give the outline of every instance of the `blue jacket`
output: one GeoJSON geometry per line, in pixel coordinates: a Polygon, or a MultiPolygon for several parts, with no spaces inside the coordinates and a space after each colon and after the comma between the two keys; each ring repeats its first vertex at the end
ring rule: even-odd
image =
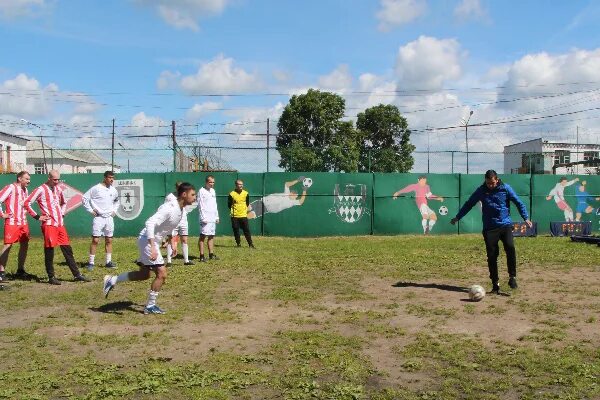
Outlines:
{"type": "Polygon", "coordinates": [[[524,220],[528,220],[529,216],[525,206],[511,187],[503,182],[499,182],[495,189],[491,190],[484,184],[477,188],[467,201],[461,208],[456,216],[458,220],[465,216],[479,200],[482,204],[482,214],[483,230],[485,231],[501,227],[512,225],[510,214],[510,200],[515,204],[521,216],[524,220]]]}

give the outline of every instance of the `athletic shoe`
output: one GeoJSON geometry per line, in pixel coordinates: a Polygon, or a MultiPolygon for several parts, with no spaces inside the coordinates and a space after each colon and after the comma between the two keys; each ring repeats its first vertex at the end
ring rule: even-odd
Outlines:
{"type": "Polygon", "coordinates": [[[518,287],[518,286],[517,282],[516,277],[512,276],[509,278],[508,285],[509,285],[511,289],[517,289],[518,287]]]}
{"type": "Polygon", "coordinates": [[[91,282],[91,279],[81,274],[75,277],[74,276],[74,281],[79,282],[91,282]]]}
{"type": "Polygon", "coordinates": [[[114,264],[111,260],[109,263],[108,261],[105,265],[106,268],[113,269],[117,268],[117,266],[115,262],[114,264]]]}
{"type": "Polygon", "coordinates": [[[35,278],[35,276],[26,272],[26,271],[18,269],[14,275],[14,278],[22,280],[31,280],[35,278]]]}
{"type": "Polygon", "coordinates": [[[88,262],[85,266],[85,267],[88,271],[92,271],[94,269],[95,265],[94,263],[90,263],[88,262]]]}
{"type": "Polygon", "coordinates": [[[184,261],[184,265],[188,266],[195,265],[195,263],[193,261],[189,260],[185,262],[184,261]]]}
{"type": "Polygon", "coordinates": [[[103,293],[106,299],[108,296],[108,295],[113,288],[114,290],[114,286],[112,283],[112,276],[110,275],[105,275],[103,281],[104,281],[103,288],[103,293]]]}
{"type": "Polygon", "coordinates": [[[3,272],[0,272],[0,283],[1,281],[5,281],[7,280],[5,271],[1,271],[3,272]]]}
{"type": "Polygon", "coordinates": [[[500,293],[500,289],[499,284],[500,283],[496,282],[492,284],[494,285],[493,286],[490,292],[490,293],[494,294],[498,294],[500,293]]]}
{"type": "Polygon", "coordinates": [[[253,249],[257,249],[256,248],[253,244],[249,244],[249,247],[253,249]]]}
{"type": "Polygon", "coordinates": [[[236,247],[240,248],[242,246],[240,245],[242,244],[238,243],[237,242],[236,247]]]}
{"type": "Polygon", "coordinates": [[[210,254],[209,257],[210,260],[219,260],[219,259],[216,254],[210,254]]]}
{"type": "Polygon", "coordinates": [[[49,284],[52,285],[61,285],[61,282],[55,277],[50,277],[48,281],[49,284]]]}
{"type": "Polygon", "coordinates": [[[165,312],[156,305],[154,305],[150,307],[145,307],[143,312],[145,315],[152,314],[165,314],[165,312]]]}
{"type": "Polygon", "coordinates": [[[201,255],[200,258],[200,262],[207,262],[207,261],[204,255],[201,255]]]}

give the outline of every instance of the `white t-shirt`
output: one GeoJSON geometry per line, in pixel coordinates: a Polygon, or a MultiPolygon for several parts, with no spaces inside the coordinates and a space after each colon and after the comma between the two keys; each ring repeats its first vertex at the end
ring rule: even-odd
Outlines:
{"type": "Polygon", "coordinates": [[[289,187],[285,186],[284,189],[284,193],[277,193],[266,196],[262,199],[265,213],[277,213],[288,208],[301,204],[299,198],[293,199],[289,198],[290,191],[289,187]]]}
{"type": "Polygon", "coordinates": [[[149,239],[151,238],[155,238],[155,240],[160,240],[170,234],[180,223],[185,214],[178,204],[173,202],[166,202],[159,207],[155,214],[148,219],[145,224],[145,228],[140,232],[140,236],[144,236],[149,239]]]}
{"type": "Polygon", "coordinates": [[[217,205],[216,194],[215,190],[211,188],[212,189],[207,190],[204,186],[198,192],[199,221],[202,223],[215,223],[219,217],[217,205]]]}
{"type": "Polygon", "coordinates": [[[111,185],[108,187],[103,184],[105,183],[99,183],[88,190],[82,197],[82,204],[89,213],[97,212],[99,216],[106,217],[110,217],[114,213],[116,213],[119,205],[118,193],[115,187],[111,185]]]}

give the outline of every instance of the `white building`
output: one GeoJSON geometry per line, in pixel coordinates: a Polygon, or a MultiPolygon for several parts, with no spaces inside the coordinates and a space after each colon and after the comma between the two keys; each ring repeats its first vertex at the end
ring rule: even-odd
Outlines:
{"type": "Polygon", "coordinates": [[[600,159],[600,144],[581,144],[557,142],[552,142],[539,138],[506,146],[504,146],[504,173],[547,174],[578,174],[595,173],[595,164],[590,163],[570,166],[560,166],[553,169],[553,166],[560,164],[567,164],[582,161],[595,160],[600,159]]]}
{"type": "MultiPolygon", "coordinates": [[[[28,140],[27,145],[26,170],[37,174],[54,169],[62,173],[101,173],[112,169],[110,162],[105,160],[92,150],[78,150],[76,151],[55,149],[47,145],[35,140],[28,140]]],[[[120,167],[115,166],[114,171],[116,173],[120,172],[120,167]]]]}
{"type": "Polygon", "coordinates": [[[0,173],[9,173],[18,172],[26,168],[26,149],[27,139],[1,132],[0,133],[0,173]]]}

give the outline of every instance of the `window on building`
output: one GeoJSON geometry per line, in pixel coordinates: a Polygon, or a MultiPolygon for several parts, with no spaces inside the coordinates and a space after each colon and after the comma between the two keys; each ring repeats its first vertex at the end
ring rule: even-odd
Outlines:
{"type": "Polygon", "coordinates": [[[36,163],[34,166],[34,173],[37,174],[43,174],[45,173],[44,164],[42,163],[36,163]]]}
{"type": "MultiPolygon", "coordinates": [[[[583,160],[586,161],[588,161],[600,159],[600,152],[596,151],[585,151],[583,156],[583,160]]],[[[591,165],[596,163],[586,163],[583,165],[591,165]]]]}
{"type": "Polygon", "coordinates": [[[88,173],[92,173],[92,169],[88,169],[90,168],[86,169],[87,174],[88,173]]]}
{"type": "Polygon", "coordinates": [[[563,164],[571,162],[570,157],[570,151],[566,150],[556,150],[554,154],[554,164],[563,164]]]}

